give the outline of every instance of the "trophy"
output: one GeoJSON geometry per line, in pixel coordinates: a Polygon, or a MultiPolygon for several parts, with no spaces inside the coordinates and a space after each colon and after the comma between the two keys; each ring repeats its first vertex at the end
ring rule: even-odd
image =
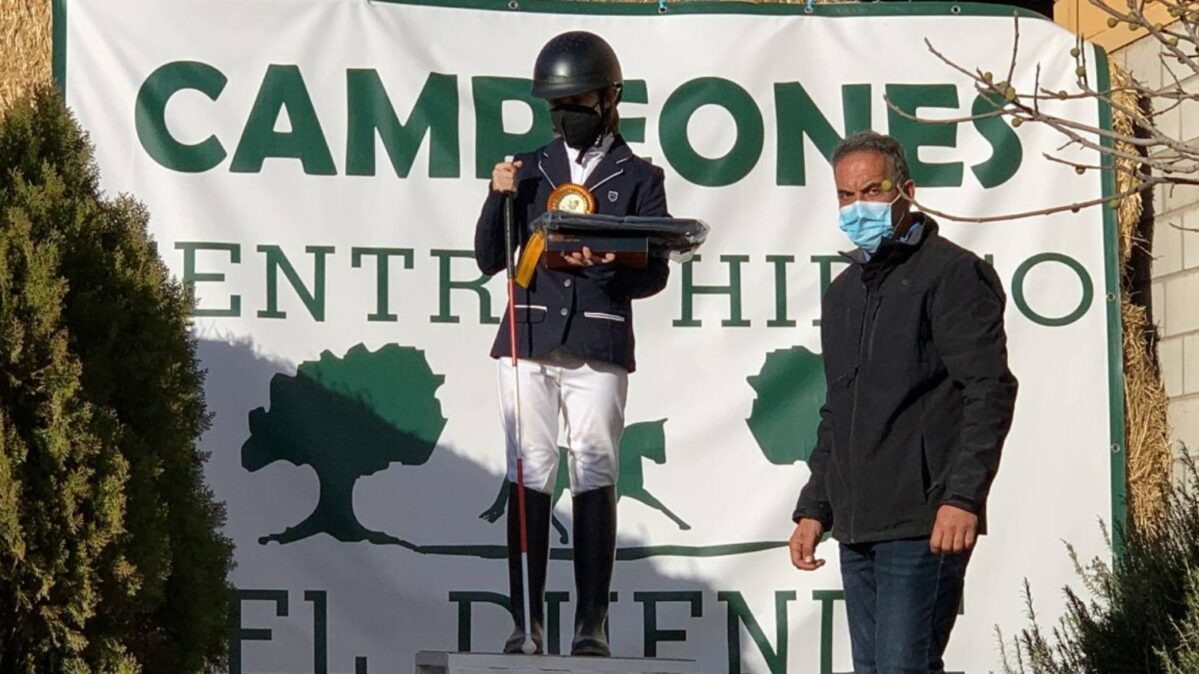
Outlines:
{"type": "Polygon", "coordinates": [[[551,270],[571,267],[563,256],[582,251],[586,247],[599,256],[614,254],[614,262],[644,269],[650,257],[664,257],[685,263],[706,239],[709,227],[701,220],[664,217],[616,216],[596,214],[596,199],[585,186],[567,182],[555,189],[548,198],[546,212],[531,223],[533,231],[522,251],[516,281],[526,288],[539,261],[551,270]]]}
{"type": "MultiPolygon", "coordinates": [[[[583,231],[571,228],[538,228],[535,222],[534,231],[544,231],[545,251],[551,254],[544,257],[547,268],[565,268],[569,266],[562,256],[582,251],[586,247],[599,256],[613,254],[617,263],[644,269],[648,262],[648,242],[641,236],[622,236],[618,230],[596,231],[583,231]]],[[[547,200],[546,213],[567,213],[578,216],[589,216],[597,211],[595,197],[586,187],[572,183],[566,183],[556,188],[547,200]]]]}
{"type": "Polygon", "coordinates": [[[590,214],[595,213],[597,209],[595,197],[586,187],[573,183],[565,183],[554,189],[547,201],[546,211],[564,211],[577,214],[590,214]]]}

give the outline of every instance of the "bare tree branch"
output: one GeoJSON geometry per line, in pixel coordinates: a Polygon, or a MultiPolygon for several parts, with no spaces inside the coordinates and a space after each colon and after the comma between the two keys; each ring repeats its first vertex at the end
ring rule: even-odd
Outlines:
{"type": "Polygon", "coordinates": [[[1160,45],[1159,63],[1169,72],[1170,81],[1152,87],[1134,78],[1101,89],[1088,82],[1088,49],[1080,36],[1071,52],[1075,62],[1076,90],[1052,92],[1042,85],[1042,63],[1036,62],[1032,91],[1018,91],[1013,80],[1020,71],[1020,18],[1014,17],[1012,47],[1006,79],[997,83],[991,73],[969,68],[953,60],[925,38],[926,47],[941,63],[970,79],[977,93],[994,109],[971,115],[937,119],[922,118],[916,109],[906,111],[888,97],[883,97],[889,109],[904,119],[929,124],[961,124],[985,119],[1006,118],[1014,125],[1041,124],[1061,135],[1064,140],[1057,153],[1073,148],[1098,154],[1100,161],[1081,161],[1047,152],[1042,155],[1048,161],[1073,168],[1078,172],[1111,170],[1121,178],[1123,193],[1082,202],[1062,204],[1028,212],[981,217],[961,217],[914,204],[927,213],[962,222],[990,222],[1039,216],[1064,211],[1076,211],[1151,190],[1159,186],[1199,185],[1199,142],[1185,142],[1175,129],[1166,129],[1157,123],[1187,102],[1199,102],[1199,87],[1184,87],[1172,60],[1199,76],[1199,4],[1193,0],[1128,0],[1125,11],[1109,5],[1102,0],[1087,0],[1109,17],[1109,26],[1125,25],[1132,30],[1142,30],[1160,45]],[[1079,100],[1094,100],[1130,120],[1137,132],[1126,133],[1054,114],[1054,105],[1079,100]],[[1167,25],[1153,22],[1144,14],[1150,5],[1163,7],[1174,19],[1167,25]],[[1136,105],[1126,103],[1129,99],[1144,102],[1136,105]]]}
{"type": "MultiPolygon", "coordinates": [[[[1125,15],[1101,0],[1089,0],[1090,4],[1107,14],[1111,19],[1115,19],[1117,23],[1126,23],[1146,29],[1179,59],[1179,61],[1187,65],[1193,70],[1195,75],[1199,75],[1199,64],[1190,59],[1176,44],[1171,45],[1158,29],[1134,6],[1132,16],[1125,15]]],[[[1187,27],[1190,38],[1194,41],[1195,37],[1193,26],[1184,23],[1187,27]]],[[[1188,9],[1183,5],[1183,11],[1188,9]]]]}
{"type": "MultiPolygon", "coordinates": [[[[1034,91],[1040,91],[1041,89],[1040,83],[1041,77],[1041,65],[1038,61],[1036,68],[1034,91]]],[[[1033,110],[1036,115],[1040,115],[1039,98],[1035,96],[1033,98],[1033,110]]]]}
{"type": "Polygon", "coordinates": [[[1110,168],[1119,173],[1131,176],[1143,181],[1145,184],[1143,188],[1155,184],[1160,184],[1164,182],[1161,178],[1156,177],[1152,175],[1147,175],[1135,169],[1127,168],[1121,165],[1117,165],[1113,167],[1106,167],[1101,165],[1082,163],[1055,156],[1047,152],[1041,154],[1048,161],[1068,166],[1084,172],[1090,170],[1100,171],[1110,168]]]}
{"type": "Polygon", "coordinates": [[[1009,112],[1001,108],[991,112],[960,117],[931,119],[917,116],[894,103],[889,96],[884,95],[884,102],[897,114],[907,120],[934,125],[957,124],[969,123],[976,120],[989,119],[1010,116],[1009,112]]]}
{"type": "Polygon", "coordinates": [[[1013,13],[1013,48],[1007,77],[1005,81],[1010,85],[1014,77],[1018,60],[1019,42],[1020,35],[1019,28],[1019,13],[1013,13]]]}
{"type": "Polygon", "coordinates": [[[1141,192],[1143,188],[1137,187],[1115,195],[1102,197],[1081,202],[1048,207],[1043,209],[991,216],[966,216],[956,215],[930,208],[916,200],[908,200],[922,212],[955,222],[972,223],[981,223],[1000,222],[1054,214],[1068,210],[1074,212],[1097,205],[1106,204],[1112,201],[1118,201],[1141,192]]]}

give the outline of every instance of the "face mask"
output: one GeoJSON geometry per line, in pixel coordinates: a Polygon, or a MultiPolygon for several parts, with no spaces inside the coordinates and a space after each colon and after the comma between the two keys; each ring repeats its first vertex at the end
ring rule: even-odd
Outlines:
{"type": "Polygon", "coordinates": [[[840,208],[839,217],[840,228],[854,244],[871,254],[875,253],[884,239],[892,236],[895,230],[892,218],[892,206],[901,196],[897,196],[895,200],[888,202],[858,201],[840,208]]]}
{"type": "Polygon", "coordinates": [[[585,106],[565,104],[554,106],[551,110],[551,117],[554,129],[564,138],[568,146],[580,150],[593,146],[600,137],[605,128],[605,118],[593,108],[585,106]]]}

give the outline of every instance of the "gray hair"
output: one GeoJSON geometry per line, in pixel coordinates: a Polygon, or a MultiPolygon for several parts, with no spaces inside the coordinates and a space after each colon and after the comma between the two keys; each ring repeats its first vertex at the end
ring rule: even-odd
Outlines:
{"type": "Polygon", "coordinates": [[[833,167],[846,156],[854,153],[865,152],[880,154],[887,159],[891,172],[891,176],[896,188],[899,188],[912,178],[902,145],[891,136],[871,131],[865,131],[850,136],[841,141],[834,149],[831,160],[833,167]]]}

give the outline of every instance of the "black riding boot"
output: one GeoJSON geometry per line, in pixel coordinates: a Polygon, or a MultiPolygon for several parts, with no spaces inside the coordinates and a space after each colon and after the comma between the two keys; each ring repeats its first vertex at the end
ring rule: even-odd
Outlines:
{"type": "Polygon", "coordinates": [[[613,486],[593,490],[574,496],[573,502],[574,570],[577,595],[574,636],[571,655],[610,656],[607,632],[609,594],[614,562],[616,538],[616,494],[613,486]]]}
{"type": "MultiPolygon", "coordinates": [[[[531,619],[528,629],[538,653],[544,653],[544,596],[549,548],[549,531],[551,507],[550,495],[524,488],[528,544],[528,570],[532,592],[529,600],[531,619]]],[[[521,653],[526,629],[523,599],[524,587],[521,564],[518,489],[515,483],[509,483],[507,510],[507,545],[511,612],[514,620],[514,631],[504,644],[504,653],[521,653]]]]}

